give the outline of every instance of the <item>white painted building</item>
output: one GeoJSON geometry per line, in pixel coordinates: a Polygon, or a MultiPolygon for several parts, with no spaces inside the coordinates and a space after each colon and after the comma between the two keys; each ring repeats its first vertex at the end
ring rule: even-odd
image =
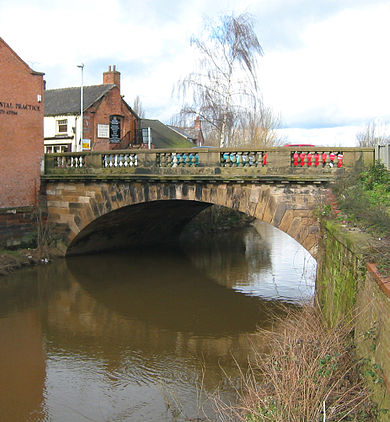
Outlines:
{"type": "Polygon", "coordinates": [[[80,113],[77,115],[73,115],[65,114],[67,115],[45,116],[44,119],[44,139],[45,153],[65,152],[76,151],[81,151],[80,135],[81,131],[81,124],[80,113]]]}

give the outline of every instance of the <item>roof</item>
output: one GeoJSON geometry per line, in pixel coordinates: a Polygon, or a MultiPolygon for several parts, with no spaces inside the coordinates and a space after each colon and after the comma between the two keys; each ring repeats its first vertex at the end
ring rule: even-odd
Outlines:
{"type": "MultiPolygon", "coordinates": [[[[73,114],[80,114],[80,95],[81,87],[70,87],[72,88],[67,88],[47,90],[44,93],[45,97],[44,108],[45,108],[44,115],[49,116],[73,114]]],[[[84,105],[83,109],[86,110],[100,99],[116,85],[114,84],[100,84],[102,85],[86,86],[83,89],[84,96],[83,101],[84,105]]]]}
{"type": "Polygon", "coordinates": [[[201,138],[201,129],[194,127],[184,127],[170,126],[168,127],[177,132],[181,135],[186,138],[188,138],[196,142],[201,138]]]}
{"type": "Polygon", "coordinates": [[[141,119],[141,128],[151,127],[152,135],[152,142],[155,148],[190,148],[194,146],[192,142],[188,140],[171,128],[158,120],[146,119],[141,119]]]}

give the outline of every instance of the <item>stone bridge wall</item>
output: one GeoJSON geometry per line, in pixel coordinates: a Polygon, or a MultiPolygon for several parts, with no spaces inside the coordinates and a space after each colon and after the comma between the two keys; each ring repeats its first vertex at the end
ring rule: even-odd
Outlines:
{"type": "MultiPolygon", "coordinates": [[[[372,241],[366,233],[345,228],[331,221],[325,221],[321,224],[322,234],[320,238],[316,287],[316,294],[324,316],[330,326],[344,324],[353,318],[354,326],[354,335],[357,356],[362,359],[364,366],[362,373],[366,376],[373,391],[373,399],[378,403],[379,409],[390,409],[390,277],[386,278],[380,275],[374,264],[367,264],[365,259],[372,247],[372,241]]],[[[385,422],[389,420],[389,414],[379,413],[378,421],[385,422]]]]}
{"type": "MultiPolygon", "coordinates": [[[[177,221],[184,223],[203,208],[198,205],[213,204],[225,206],[245,213],[271,224],[285,232],[295,239],[314,255],[316,255],[319,230],[318,222],[313,212],[322,200],[326,191],[324,185],[287,183],[283,184],[237,183],[158,182],[101,181],[80,182],[46,182],[42,188],[46,196],[49,221],[52,225],[54,237],[63,253],[69,253],[72,246],[84,237],[89,236],[95,229],[99,230],[99,220],[106,228],[122,225],[127,228],[129,224],[141,225],[139,214],[129,217],[134,205],[167,204],[172,200],[177,204],[189,204],[194,210],[184,209],[182,213],[172,214],[173,210],[151,213],[149,224],[153,225],[149,233],[170,225],[174,226],[177,221]],[[181,218],[185,212],[189,219],[181,218]]],[[[133,232],[131,236],[135,242],[141,239],[145,232],[133,232]]],[[[149,212],[146,208],[140,214],[145,215],[149,212]]]]}
{"type": "Polygon", "coordinates": [[[75,244],[82,239],[84,244],[77,253],[112,246],[125,246],[126,241],[137,244],[148,239],[151,244],[175,233],[197,213],[210,204],[217,204],[238,210],[271,224],[287,233],[315,255],[318,235],[318,224],[313,212],[322,200],[328,183],[334,181],[336,175],[373,162],[374,148],[284,147],[258,150],[240,149],[195,148],[184,150],[143,150],[46,154],[43,178],[50,223],[55,223],[55,235],[64,253],[76,253],[75,244]],[[160,239],[155,235],[160,230],[160,239]],[[108,242],[101,241],[104,236],[108,242]],[[177,201],[174,206],[170,201],[177,201]]]}

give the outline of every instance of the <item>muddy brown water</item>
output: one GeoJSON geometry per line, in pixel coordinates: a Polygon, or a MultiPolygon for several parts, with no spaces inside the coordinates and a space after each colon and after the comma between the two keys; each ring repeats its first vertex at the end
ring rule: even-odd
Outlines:
{"type": "Polygon", "coordinates": [[[271,328],[280,301],[293,305],[313,299],[315,262],[305,250],[289,237],[267,225],[258,223],[256,227],[222,235],[209,236],[201,242],[190,242],[175,250],[124,251],[77,257],[58,261],[49,265],[21,270],[0,280],[0,421],[53,421],[57,422],[92,421],[182,421],[207,417],[217,421],[212,397],[217,391],[225,401],[235,401],[234,389],[239,385],[238,365],[244,368],[254,342],[262,342],[255,334],[257,326],[271,328]]]}

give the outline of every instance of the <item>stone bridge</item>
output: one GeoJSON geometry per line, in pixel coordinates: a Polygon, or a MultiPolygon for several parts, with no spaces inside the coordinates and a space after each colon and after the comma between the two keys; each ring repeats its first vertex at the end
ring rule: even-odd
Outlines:
{"type": "Polygon", "coordinates": [[[48,220],[53,236],[62,252],[69,255],[129,246],[152,245],[165,242],[179,235],[184,225],[203,209],[213,204],[228,207],[242,212],[273,225],[291,236],[315,256],[319,232],[318,219],[315,212],[324,201],[330,185],[337,175],[375,161],[374,149],[368,148],[280,147],[259,150],[239,149],[195,148],[184,150],[134,150],[53,154],[45,155],[45,164],[42,176],[42,192],[46,199],[48,220]]]}

